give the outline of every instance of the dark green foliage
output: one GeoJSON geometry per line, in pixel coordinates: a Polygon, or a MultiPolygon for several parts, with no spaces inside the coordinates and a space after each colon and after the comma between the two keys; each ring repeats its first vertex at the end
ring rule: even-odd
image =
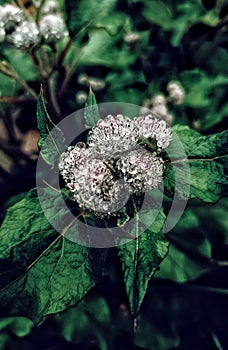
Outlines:
{"type": "MultiPolygon", "coordinates": [[[[71,226],[64,228],[61,233],[57,233],[46,219],[40,205],[36,190],[32,190],[28,195],[9,209],[5,220],[1,229],[1,251],[0,256],[2,269],[0,310],[2,315],[21,315],[26,316],[37,322],[46,315],[61,311],[76,303],[83,298],[86,293],[91,289],[102,276],[105,271],[105,256],[102,250],[95,250],[73,243],[63,236],[71,226]]],[[[63,220],[58,210],[59,196],[54,190],[44,190],[43,196],[46,196],[50,204],[49,209],[58,220],[63,220]]],[[[76,230],[75,222],[72,222],[71,230],[76,230]]]]}
{"type": "MultiPolygon", "coordinates": [[[[228,152],[227,146],[228,138],[228,133],[227,131],[217,134],[206,136],[202,136],[197,132],[185,126],[180,126],[176,125],[173,129],[175,131],[183,145],[187,156],[187,158],[181,159],[175,158],[175,149],[172,149],[172,144],[170,147],[170,151],[174,156],[174,160],[173,164],[177,163],[180,167],[179,168],[182,172],[181,164],[189,163],[190,171],[190,198],[197,198],[208,203],[212,203],[217,201],[224,196],[227,192],[228,181],[227,180],[228,152]]],[[[166,169],[165,183],[167,194],[172,195],[175,191],[176,186],[175,181],[175,176],[172,169],[173,165],[171,164],[167,164],[166,169]]],[[[183,179],[185,178],[184,169],[183,171],[183,179]]],[[[181,191],[179,192],[180,198],[182,197],[181,191]]],[[[185,193],[185,189],[183,186],[183,193],[185,193]]]]}

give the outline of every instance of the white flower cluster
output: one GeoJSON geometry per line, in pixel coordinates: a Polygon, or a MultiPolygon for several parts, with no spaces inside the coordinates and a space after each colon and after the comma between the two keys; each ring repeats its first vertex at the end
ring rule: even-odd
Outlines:
{"type": "Polygon", "coordinates": [[[60,13],[56,12],[57,4],[53,1],[46,1],[44,4],[44,10],[38,24],[32,16],[25,16],[25,13],[22,9],[15,5],[8,4],[0,6],[0,43],[6,41],[18,49],[25,50],[30,48],[37,47],[43,43],[51,44],[56,42],[68,34],[64,21],[60,13]],[[49,7],[49,12],[46,11],[49,7]]]}
{"type": "Polygon", "coordinates": [[[26,20],[16,27],[14,31],[11,34],[7,35],[7,41],[15,47],[15,48],[20,49],[28,49],[31,47],[38,46],[40,42],[40,36],[38,28],[35,22],[29,21],[26,20]]]}
{"type": "Polygon", "coordinates": [[[80,207],[101,213],[110,213],[119,209],[125,204],[128,198],[128,192],[126,187],[123,192],[123,187],[121,181],[116,181],[111,171],[103,160],[99,158],[99,155],[95,153],[83,143],[79,143],[74,147],[70,146],[61,156],[59,164],[59,169],[66,183],[66,185],[70,191],[73,200],[77,201],[80,207]]]}
{"type": "Polygon", "coordinates": [[[167,89],[168,90],[170,99],[173,103],[173,104],[178,105],[182,104],[184,99],[185,93],[183,88],[179,82],[172,81],[168,84],[167,89]]]}
{"type": "Polygon", "coordinates": [[[110,214],[115,212],[126,204],[130,194],[137,193],[145,193],[158,186],[162,182],[163,174],[163,160],[159,155],[159,151],[168,147],[172,139],[172,134],[170,129],[163,120],[160,120],[153,115],[144,116],[130,119],[121,115],[114,116],[108,115],[107,117],[99,121],[93,128],[89,134],[89,140],[88,145],[80,142],[75,146],[71,146],[61,155],[59,165],[59,170],[71,194],[73,200],[77,201],[81,208],[95,212],[95,213],[110,214]],[[147,151],[140,142],[145,139],[157,141],[157,151],[151,152],[147,151]]]}
{"type": "Polygon", "coordinates": [[[167,107],[167,101],[164,95],[162,94],[157,94],[150,99],[146,100],[144,104],[144,108],[143,106],[141,112],[143,114],[148,114],[148,111],[153,113],[155,114],[165,121],[166,123],[171,124],[173,119],[173,117],[170,113],[167,107]]]}
{"type": "Polygon", "coordinates": [[[173,120],[173,116],[169,111],[167,104],[168,102],[173,104],[174,105],[181,105],[184,101],[185,93],[184,89],[180,83],[181,82],[175,81],[170,81],[167,86],[168,95],[167,97],[164,95],[160,93],[155,95],[151,98],[144,101],[144,107],[142,107],[141,112],[141,113],[145,115],[151,112],[157,115],[158,116],[170,125],[170,123],[171,125],[173,120]]]}

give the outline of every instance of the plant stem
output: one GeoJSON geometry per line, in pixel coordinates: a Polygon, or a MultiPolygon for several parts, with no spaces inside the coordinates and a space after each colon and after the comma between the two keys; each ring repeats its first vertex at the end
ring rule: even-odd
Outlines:
{"type": "Polygon", "coordinates": [[[36,99],[38,97],[36,93],[17,73],[9,64],[9,63],[5,61],[1,61],[0,64],[0,72],[7,76],[8,76],[15,80],[18,84],[24,88],[24,89],[28,94],[36,99]]]}

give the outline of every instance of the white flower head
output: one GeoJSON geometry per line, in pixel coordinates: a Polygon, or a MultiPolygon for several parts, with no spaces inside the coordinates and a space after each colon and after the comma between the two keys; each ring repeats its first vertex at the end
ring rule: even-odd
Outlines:
{"type": "Polygon", "coordinates": [[[30,21],[23,21],[20,25],[16,27],[15,31],[14,31],[6,37],[7,41],[18,49],[28,49],[32,47],[38,46],[40,43],[40,36],[38,28],[34,22],[30,21]]]}
{"type": "Polygon", "coordinates": [[[1,25],[5,30],[7,32],[14,30],[16,26],[24,20],[24,15],[23,11],[16,6],[11,5],[9,4],[5,4],[7,5],[0,6],[0,21],[1,25]]]}
{"type": "Polygon", "coordinates": [[[124,152],[129,151],[137,145],[138,135],[138,130],[135,126],[131,119],[119,114],[120,115],[115,116],[109,115],[105,118],[100,120],[92,130],[89,135],[89,147],[98,153],[99,153],[102,158],[116,158],[124,152]]]}
{"type": "Polygon", "coordinates": [[[135,118],[134,119],[134,123],[137,128],[138,128],[139,134],[138,139],[145,139],[150,138],[155,139],[157,143],[157,147],[160,149],[164,149],[168,147],[172,139],[172,133],[170,128],[164,120],[162,120],[158,119],[156,115],[152,114],[148,114],[148,115],[135,118]]]}
{"type": "Polygon", "coordinates": [[[64,21],[60,15],[53,14],[49,14],[44,16],[43,16],[39,23],[39,25],[40,33],[46,43],[54,43],[66,36],[68,35],[68,34],[64,21]]]}
{"type": "Polygon", "coordinates": [[[88,146],[81,142],[73,146],[68,147],[66,151],[61,155],[58,167],[61,174],[71,194],[71,198],[77,202],[81,208],[97,213],[102,216],[104,213],[109,215],[115,213],[120,209],[125,206],[129,198],[130,194],[138,194],[147,192],[152,189],[157,188],[162,181],[164,164],[163,160],[157,153],[146,150],[140,142],[142,140],[153,138],[157,141],[158,150],[167,148],[172,138],[171,130],[164,121],[159,119],[150,113],[149,115],[132,119],[119,115],[115,116],[109,115],[95,125],[89,134],[88,146]]]}
{"type": "Polygon", "coordinates": [[[124,181],[129,184],[130,192],[132,193],[147,192],[152,189],[157,188],[162,181],[163,175],[163,159],[145,150],[145,149],[141,147],[132,151],[128,154],[121,157],[117,162],[117,167],[119,171],[123,174],[124,181]]]}
{"type": "Polygon", "coordinates": [[[66,183],[67,188],[70,190],[73,200],[77,201],[80,207],[97,213],[109,214],[118,210],[125,204],[128,197],[128,190],[123,187],[123,182],[115,180],[111,171],[105,162],[97,157],[97,155],[92,153],[91,150],[81,145],[74,146],[76,147],[70,146],[61,156],[59,164],[59,169],[62,176],[66,183]]]}

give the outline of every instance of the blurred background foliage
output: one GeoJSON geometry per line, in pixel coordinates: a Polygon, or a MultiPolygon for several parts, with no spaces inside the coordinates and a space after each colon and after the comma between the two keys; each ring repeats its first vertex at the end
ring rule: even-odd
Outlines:
{"type": "MultiPolygon", "coordinates": [[[[167,104],[173,119],[172,124],[188,125],[204,134],[212,134],[226,129],[228,114],[228,2],[224,0],[161,1],[139,0],[103,0],[96,2],[92,0],[60,0],[59,5],[66,21],[70,37],[57,42],[54,49],[46,45],[36,52],[39,64],[34,59],[34,52],[17,50],[5,42],[0,46],[0,168],[1,220],[7,207],[21,198],[24,192],[35,186],[35,172],[37,153],[36,97],[43,83],[48,110],[56,122],[78,109],[83,108],[88,92],[88,79],[92,86],[98,102],[125,102],[143,105],[157,93],[167,94],[167,84],[173,80],[179,81],[185,90],[184,104],[179,105],[167,104]],[[2,62],[7,62],[7,75],[2,62]]],[[[151,283],[137,320],[137,333],[133,333],[133,326],[116,256],[110,256],[111,272],[79,305],[62,313],[47,317],[38,325],[34,325],[26,318],[0,318],[0,349],[24,350],[39,349],[49,350],[68,349],[139,349],[166,350],[170,349],[221,350],[228,347],[226,312],[228,287],[227,282],[228,251],[227,218],[228,202],[225,198],[215,205],[206,205],[196,200],[191,201],[179,223],[168,235],[170,250],[151,283]]]]}

